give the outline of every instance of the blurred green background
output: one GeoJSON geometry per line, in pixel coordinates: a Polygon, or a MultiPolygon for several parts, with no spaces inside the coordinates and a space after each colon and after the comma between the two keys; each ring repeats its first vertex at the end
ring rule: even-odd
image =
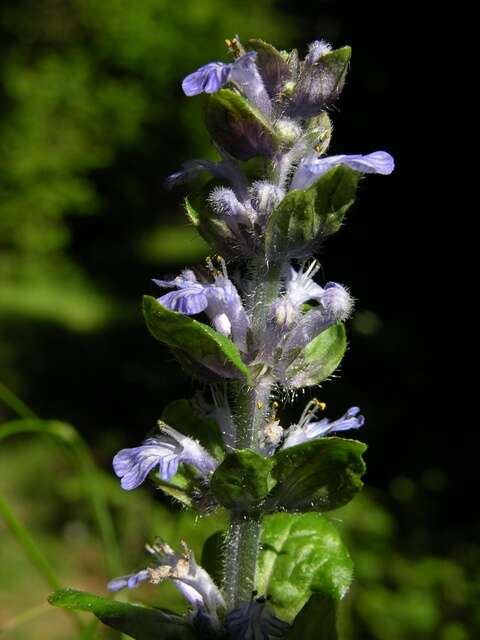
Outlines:
{"type": "MultiPolygon", "coordinates": [[[[203,63],[227,57],[222,40],[237,33],[243,38],[261,37],[283,48],[300,47],[317,37],[353,47],[352,67],[343,97],[333,113],[335,132],[332,153],[361,153],[387,148],[396,158],[397,170],[390,178],[367,179],[345,228],[328,243],[321,257],[324,279],[348,283],[359,304],[350,325],[350,347],[339,377],[318,391],[332,418],[355,403],[368,418],[362,436],[369,445],[367,492],[333,517],[342,526],[356,564],[355,585],[340,610],[344,640],[463,640],[480,637],[478,513],[467,505],[467,484],[476,453],[451,436],[453,424],[463,424],[441,367],[448,359],[453,330],[447,304],[439,302],[441,258],[427,259],[424,248],[438,242],[436,218],[442,200],[423,160],[441,133],[433,124],[429,94],[440,73],[431,59],[445,35],[427,7],[334,1],[252,0],[229,4],[218,0],[102,0],[3,0],[0,10],[0,380],[42,417],[72,423],[88,443],[99,472],[77,457],[70,445],[44,435],[19,435],[0,441],[0,493],[33,536],[63,584],[102,593],[117,561],[113,542],[106,557],[89,499],[93,486],[111,506],[124,570],[141,567],[143,543],[158,534],[174,545],[184,536],[199,554],[203,540],[222,525],[221,515],[199,520],[146,490],[123,494],[110,470],[111,457],[121,447],[137,443],[153,425],[168,401],[193,395],[194,388],[166,350],[147,335],[140,311],[141,294],[155,292],[150,280],[202,259],[207,249],[182,216],[182,190],[166,193],[161,182],[187,158],[212,156],[202,122],[202,99],[185,99],[179,86],[183,77],[203,63]]],[[[44,602],[52,588],[43,580],[0,517],[0,633],[6,640],[78,638],[70,619],[44,602]]],[[[166,607],[182,606],[174,590],[164,586],[136,591],[135,596],[166,607]]],[[[7,391],[0,386],[0,420],[14,419],[7,391]]],[[[306,398],[299,398],[292,410],[282,412],[286,424],[297,415],[306,398]]]]}

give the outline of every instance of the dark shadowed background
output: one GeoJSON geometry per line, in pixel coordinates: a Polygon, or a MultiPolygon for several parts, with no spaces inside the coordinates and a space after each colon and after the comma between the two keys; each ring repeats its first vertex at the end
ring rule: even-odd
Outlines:
{"type": "MultiPolygon", "coordinates": [[[[394,175],[365,177],[344,228],[326,244],[320,257],[323,278],[347,284],[358,303],[349,327],[350,346],[339,375],[316,392],[332,418],[359,404],[368,421],[360,436],[369,444],[367,494],[343,517],[357,567],[357,583],[344,607],[344,635],[351,640],[463,640],[480,636],[480,618],[473,605],[478,600],[480,559],[478,510],[467,507],[467,494],[478,438],[465,448],[464,420],[451,383],[458,366],[452,346],[461,331],[453,323],[450,271],[452,253],[459,252],[447,178],[440,170],[453,131],[446,94],[451,90],[450,51],[445,41],[456,19],[420,5],[322,1],[252,0],[228,4],[219,0],[60,1],[6,0],[0,10],[0,380],[41,416],[73,423],[89,443],[96,460],[107,470],[117,449],[137,443],[152,426],[169,400],[190,396],[195,388],[164,347],[149,337],[140,312],[141,295],[156,293],[150,280],[201,260],[208,250],[182,214],[183,189],[166,192],[161,181],[189,158],[212,156],[202,122],[203,97],[186,99],[180,88],[182,77],[208,61],[227,58],[223,39],[238,33],[242,39],[259,36],[281,48],[300,48],[319,36],[336,46],[352,45],[352,63],[344,94],[332,114],[335,129],[330,153],[366,153],[385,148],[396,158],[394,175]]],[[[107,576],[93,526],[82,500],[82,488],[56,448],[41,439],[23,437],[0,444],[0,488],[55,565],[65,584],[102,590],[107,576]]],[[[74,638],[74,631],[58,612],[42,608],[48,589],[36,576],[13,537],[1,524],[0,561],[8,570],[0,573],[0,628],[5,627],[5,638],[74,638]],[[17,619],[24,610],[32,611],[31,620],[17,619]]],[[[114,479],[105,474],[127,569],[141,561],[141,544],[151,531],[144,519],[156,517],[160,527],[187,517],[147,490],[138,498],[120,495],[114,479]]],[[[283,413],[285,424],[296,417],[306,399],[283,413]]],[[[0,400],[0,418],[8,420],[14,413],[0,400]]]]}

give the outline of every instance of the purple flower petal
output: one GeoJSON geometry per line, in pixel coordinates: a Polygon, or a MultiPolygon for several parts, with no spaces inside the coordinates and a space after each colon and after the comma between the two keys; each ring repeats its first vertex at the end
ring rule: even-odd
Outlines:
{"type": "Polygon", "coordinates": [[[206,309],[208,305],[208,301],[205,292],[206,287],[199,284],[189,288],[183,288],[177,291],[170,292],[158,298],[158,302],[168,309],[187,315],[194,315],[200,313],[206,309]]]}
{"type": "Polygon", "coordinates": [[[150,576],[150,572],[146,569],[143,569],[136,573],[118,577],[113,579],[108,583],[107,588],[109,591],[114,592],[121,590],[125,588],[136,588],[139,584],[141,582],[148,580],[150,576]]]}
{"type": "Polygon", "coordinates": [[[364,425],[365,421],[363,416],[359,415],[360,409],[357,407],[351,407],[340,419],[330,422],[326,417],[319,421],[313,421],[316,410],[310,411],[308,404],[299,422],[299,423],[290,427],[283,445],[283,449],[298,445],[308,441],[316,439],[331,433],[344,431],[352,429],[358,429],[364,425]]]}
{"type": "MultiPolygon", "coordinates": [[[[174,443],[165,442],[156,438],[148,438],[142,446],[128,449],[123,449],[117,453],[113,460],[113,467],[116,474],[121,480],[121,485],[124,490],[132,490],[141,485],[152,469],[162,461],[165,456],[169,456],[176,451],[177,447],[174,443]]],[[[171,476],[166,477],[162,476],[165,480],[169,480],[171,476]]]]}
{"type": "Polygon", "coordinates": [[[216,92],[228,82],[231,72],[232,64],[227,64],[220,62],[212,62],[201,67],[196,71],[188,75],[182,82],[182,89],[187,96],[192,96],[197,95],[203,92],[210,94],[216,92]]]}
{"type": "Polygon", "coordinates": [[[301,163],[295,173],[291,184],[290,189],[306,189],[312,185],[315,181],[333,167],[341,165],[346,165],[357,171],[364,173],[375,173],[383,175],[389,175],[394,169],[394,161],[392,156],[386,152],[382,151],[378,151],[365,155],[357,154],[332,156],[301,163]]]}
{"type": "MultiPolygon", "coordinates": [[[[358,415],[360,411],[359,407],[351,407],[342,417],[337,420],[330,423],[328,430],[329,433],[337,432],[342,431],[359,428],[363,426],[365,422],[364,416],[358,415]]],[[[314,423],[311,424],[312,428],[314,428],[314,423]]]]}

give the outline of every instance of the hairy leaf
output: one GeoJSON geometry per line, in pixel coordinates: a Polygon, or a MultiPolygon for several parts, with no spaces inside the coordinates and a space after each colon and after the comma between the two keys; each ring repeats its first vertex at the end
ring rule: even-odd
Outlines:
{"type": "Polygon", "coordinates": [[[164,307],[154,298],[150,296],[144,296],[144,314],[147,326],[149,330],[155,338],[175,349],[179,349],[186,352],[188,356],[198,361],[204,366],[226,377],[237,378],[250,376],[248,368],[242,361],[239,351],[233,342],[210,327],[188,316],[170,310],[164,307]]]}
{"type": "Polygon", "coordinates": [[[223,506],[237,510],[241,510],[256,506],[266,497],[275,482],[272,478],[271,471],[273,463],[271,458],[265,458],[252,450],[244,449],[228,454],[222,464],[216,469],[211,481],[211,487],[216,497],[223,506]]]}
{"type": "Polygon", "coordinates": [[[275,47],[268,43],[260,39],[250,39],[247,44],[247,49],[252,50],[257,52],[257,56],[256,63],[265,86],[270,96],[274,96],[281,91],[285,81],[291,77],[291,71],[287,61],[275,47]]]}
{"type": "Polygon", "coordinates": [[[255,582],[255,586],[259,594],[270,597],[270,603],[279,617],[291,623],[313,594],[318,594],[330,600],[340,600],[348,590],[352,577],[352,562],[335,526],[322,515],[315,513],[297,514],[277,513],[266,517],[263,522],[261,538],[261,549],[258,560],[255,582]]]}
{"type": "Polygon", "coordinates": [[[206,122],[207,128],[214,141],[233,156],[241,160],[247,160],[256,156],[271,156],[277,144],[274,131],[265,116],[247,100],[239,94],[229,89],[221,89],[209,97],[206,113],[206,122]]]}
{"type": "Polygon", "coordinates": [[[326,511],[338,508],[349,502],[363,486],[361,477],[365,471],[365,465],[361,456],[367,448],[364,443],[350,439],[334,437],[325,437],[284,449],[273,457],[274,465],[272,474],[277,482],[265,505],[265,509],[285,509],[289,511],[309,511],[313,510],[326,511]]]}
{"type": "Polygon", "coordinates": [[[329,377],[338,367],[345,353],[347,345],[345,327],[341,322],[330,327],[321,333],[304,347],[286,369],[283,377],[286,385],[291,388],[299,388],[316,385],[329,377]]]}
{"type": "Polygon", "coordinates": [[[220,219],[206,206],[201,206],[198,197],[195,203],[197,207],[194,207],[187,197],[185,200],[185,210],[189,220],[208,244],[220,252],[228,255],[231,249],[231,244],[235,242],[235,237],[226,223],[220,219]]]}
{"type": "Polygon", "coordinates": [[[268,259],[272,261],[283,260],[285,256],[292,258],[300,258],[309,256],[317,250],[322,240],[339,229],[346,212],[354,202],[356,190],[361,174],[347,166],[341,165],[329,170],[306,190],[295,189],[290,191],[271,215],[267,224],[265,234],[265,246],[268,259]]]}
{"type": "Polygon", "coordinates": [[[325,54],[318,59],[314,64],[305,65],[296,84],[289,107],[289,114],[307,118],[314,116],[334,102],[339,96],[343,88],[351,55],[351,48],[346,46],[325,54]]]}

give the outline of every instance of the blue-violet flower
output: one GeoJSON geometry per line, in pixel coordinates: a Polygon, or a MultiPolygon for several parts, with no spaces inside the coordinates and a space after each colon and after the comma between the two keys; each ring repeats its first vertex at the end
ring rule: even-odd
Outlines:
{"type": "Polygon", "coordinates": [[[282,445],[282,449],[288,448],[302,443],[322,437],[331,433],[360,428],[365,422],[364,416],[360,415],[360,409],[357,407],[352,407],[340,418],[332,422],[325,418],[318,421],[314,421],[318,408],[322,404],[315,400],[311,400],[307,405],[298,423],[289,427],[286,431],[286,437],[282,445]]]}
{"type": "Polygon", "coordinates": [[[180,463],[187,463],[195,467],[201,474],[206,476],[212,473],[218,465],[217,461],[196,441],[180,433],[162,422],[158,422],[163,433],[159,436],[148,437],[140,447],[122,449],[116,454],[113,460],[113,467],[116,474],[121,480],[121,487],[126,490],[132,490],[139,486],[153,469],[158,466],[161,478],[165,481],[169,481],[176,473],[180,463]]]}
{"type": "Polygon", "coordinates": [[[244,308],[242,301],[235,286],[228,277],[223,259],[221,265],[221,272],[213,268],[212,263],[208,263],[214,276],[214,283],[200,283],[192,270],[184,270],[181,275],[169,281],[154,279],[155,284],[161,287],[178,289],[158,298],[158,302],[170,310],[189,315],[195,315],[204,311],[210,319],[215,329],[220,333],[228,337],[231,336],[233,340],[240,350],[246,350],[246,336],[249,325],[249,320],[244,308]]]}
{"type": "Polygon", "coordinates": [[[267,599],[263,596],[259,598],[252,597],[251,601],[243,604],[229,613],[225,619],[225,626],[232,640],[269,640],[269,638],[282,638],[291,626],[288,623],[277,618],[267,603],[267,599]]]}
{"type": "Polygon", "coordinates": [[[341,165],[345,165],[359,172],[366,173],[373,173],[385,175],[389,175],[394,170],[394,161],[391,155],[384,151],[377,151],[366,155],[356,154],[345,154],[318,158],[314,155],[310,155],[303,159],[298,166],[293,176],[290,189],[306,189],[312,185],[316,180],[329,170],[334,167],[341,165]]]}
{"type": "Polygon", "coordinates": [[[153,558],[153,565],[134,574],[115,578],[108,583],[107,588],[111,591],[118,591],[124,588],[136,588],[140,582],[147,581],[155,585],[169,578],[179,590],[193,608],[191,618],[194,619],[200,613],[207,617],[212,627],[217,630],[220,626],[218,614],[218,609],[225,609],[225,602],[219,590],[207,572],[200,566],[196,562],[193,552],[182,542],[183,554],[176,554],[170,546],[160,541],[152,545],[146,545],[147,550],[153,558]]]}

